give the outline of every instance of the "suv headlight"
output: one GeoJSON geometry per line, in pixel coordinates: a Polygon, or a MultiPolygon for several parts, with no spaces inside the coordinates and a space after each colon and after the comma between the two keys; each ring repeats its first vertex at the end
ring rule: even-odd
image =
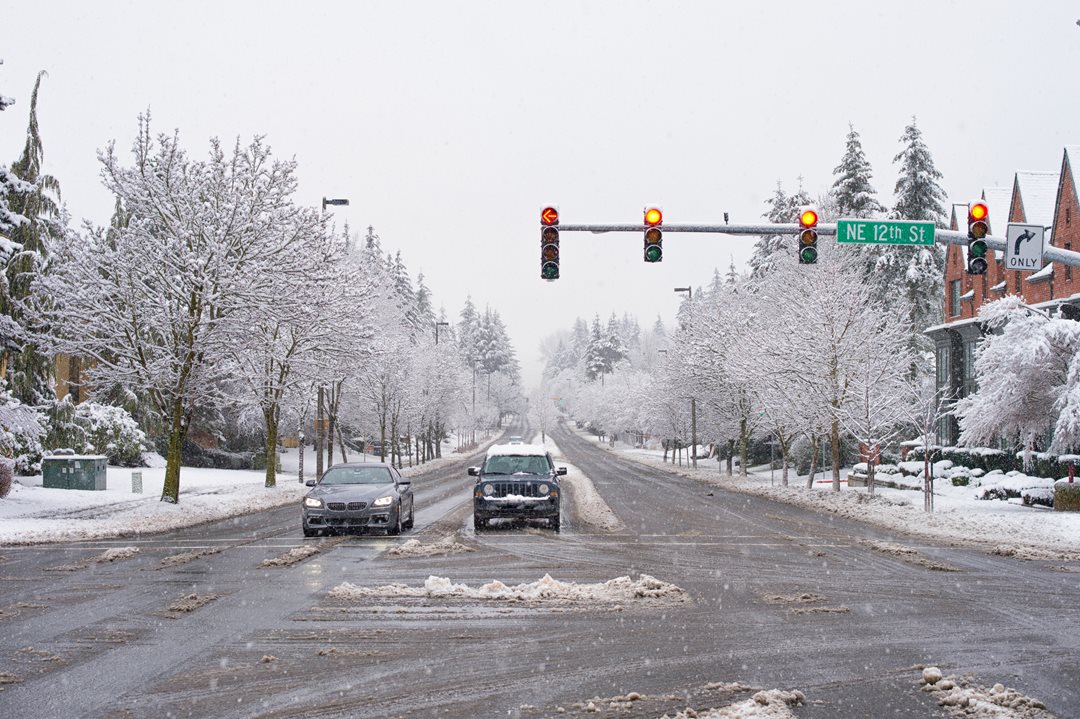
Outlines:
{"type": "Polygon", "coordinates": [[[304,506],[310,508],[320,508],[323,506],[323,502],[321,499],[314,497],[304,497],[304,506]]]}
{"type": "Polygon", "coordinates": [[[382,507],[389,506],[393,501],[393,496],[384,496],[376,499],[372,502],[372,507],[382,507]]]}
{"type": "Polygon", "coordinates": [[[548,484],[544,483],[538,486],[538,490],[540,494],[545,495],[549,493],[550,488],[548,484]]]}
{"type": "Polygon", "coordinates": [[[483,485],[482,490],[484,495],[489,496],[494,493],[494,488],[492,484],[488,483],[483,485]]]}

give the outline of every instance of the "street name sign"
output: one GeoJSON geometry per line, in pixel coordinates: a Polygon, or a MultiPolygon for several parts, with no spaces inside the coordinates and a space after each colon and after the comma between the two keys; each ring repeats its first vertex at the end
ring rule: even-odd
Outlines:
{"type": "Polygon", "coordinates": [[[1005,270],[1036,271],[1042,269],[1045,237],[1045,228],[1040,225],[1019,224],[1009,223],[1007,227],[1006,239],[1005,270]]]}
{"type": "Polygon", "coordinates": [[[933,246],[935,226],[933,222],[921,221],[877,220],[867,219],[842,219],[837,222],[837,242],[850,243],[933,246]]]}

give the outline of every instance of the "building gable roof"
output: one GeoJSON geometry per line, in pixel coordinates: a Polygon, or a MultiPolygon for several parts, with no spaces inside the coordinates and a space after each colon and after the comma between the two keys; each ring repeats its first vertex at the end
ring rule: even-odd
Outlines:
{"type": "MultiPolygon", "coordinates": [[[[989,213],[991,233],[1004,235],[1004,227],[1001,223],[1003,219],[1007,224],[1010,215],[1013,192],[1011,187],[987,187],[982,190],[982,199],[986,202],[989,213]],[[1001,228],[1001,232],[996,232],[994,225],[995,218],[1003,218],[997,222],[1001,228]]],[[[966,230],[967,217],[964,217],[964,230],[966,230]]]]}
{"type": "Polygon", "coordinates": [[[1025,222],[1049,227],[1053,224],[1060,173],[1051,171],[1018,171],[1015,175],[1015,184],[1023,207],[1025,222]]]}

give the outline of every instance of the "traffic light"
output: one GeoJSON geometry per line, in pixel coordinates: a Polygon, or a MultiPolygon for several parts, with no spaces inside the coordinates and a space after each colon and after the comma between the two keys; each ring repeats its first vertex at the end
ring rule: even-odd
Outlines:
{"type": "Polygon", "coordinates": [[[800,231],[798,237],[798,258],[800,264],[815,264],[818,258],[817,242],[818,236],[816,228],[818,221],[818,213],[814,208],[807,206],[800,208],[798,220],[800,231]]]}
{"type": "Polygon", "coordinates": [[[644,236],[644,262],[661,262],[663,257],[662,242],[663,231],[660,227],[663,220],[662,212],[659,208],[651,207],[645,209],[644,214],[645,231],[644,236]]]}
{"type": "Polygon", "coordinates": [[[545,207],[541,213],[541,279],[552,281],[560,277],[559,262],[559,231],[557,227],[559,220],[558,210],[554,207],[545,207]]]}
{"type": "Polygon", "coordinates": [[[967,273],[975,275],[982,275],[987,271],[988,265],[987,259],[988,247],[985,238],[988,233],[988,206],[982,201],[969,202],[968,221],[968,238],[967,273]]]}

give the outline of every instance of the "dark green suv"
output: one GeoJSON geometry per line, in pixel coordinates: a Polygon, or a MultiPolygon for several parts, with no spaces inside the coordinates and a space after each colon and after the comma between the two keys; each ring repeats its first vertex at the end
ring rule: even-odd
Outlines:
{"type": "Polygon", "coordinates": [[[490,520],[503,518],[520,519],[546,519],[555,533],[560,531],[561,490],[558,477],[567,473],[566,467],[556,468],[547,449],[539,445],[510,444],[492,446],[483,465],[469,468],[469,475],[477,478],[474,488],[474,527],[477,532],[487,528],[490,520]]]}

